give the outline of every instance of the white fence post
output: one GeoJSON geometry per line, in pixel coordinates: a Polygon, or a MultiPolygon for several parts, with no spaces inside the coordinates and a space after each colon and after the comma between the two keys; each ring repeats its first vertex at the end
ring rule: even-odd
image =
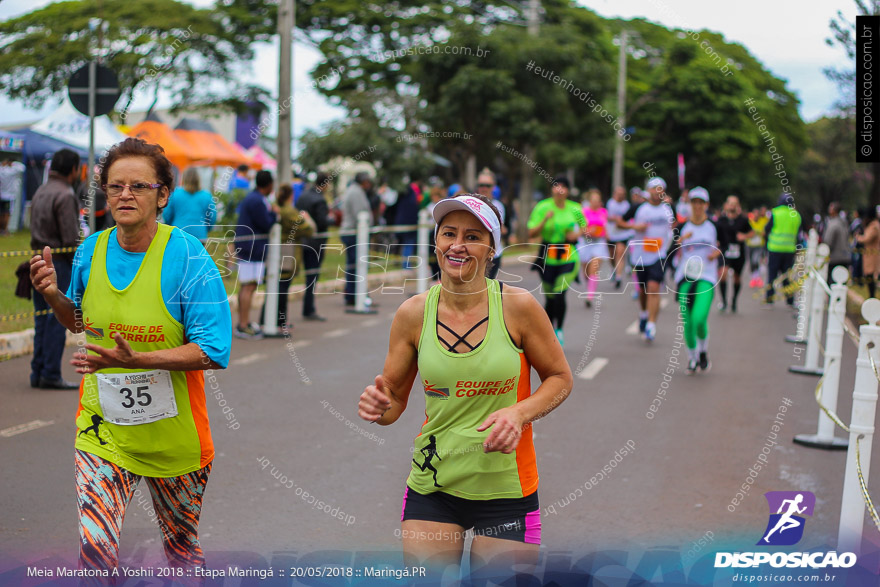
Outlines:
{"type": "MultiPolygon", "coordinates": [[[[845,267],[839,266],[834,268],[832,275],[834,283],[831,288],[831,299],[829,306],[824,359],[823,377],[820,402],[832,413],[836,413],[837,405],[844,333],[844,321],[846,317],[847,284],[849,273],[845,267]]],[[[827,414],[820,408],[816,434],[799,434],[794,437],[794,442],[805,446],[830,450],[847,448],[848,440],[835,437],[835,424],[827,414]]]]}
{"type": "Polygon", "coordinates": [[[371,214],[367,211],[358,212],[356,234],[356,263],[355,272],[356,276],[355,289],[355,302],[354,309],[350,312],[366,314],[376,312],[369,307],[368,296],[367,292],[368,288],[368,265],[367,258],[369,254],[370,236],[370,220],[371,214]]]}
{"type": "MultiPolygon", "coordinates": [[[[785,341],[798,344],[806,343],[807,327],[812,298],[813,284],[813,276],[808,274],[799,291],[798,308],[798,313],[796,327],[796,333],[793,335],[785,335],[785,341]]],[[[813,267],[816,262],[818,243],[818,232],[814,229],[810,229],[808,236],[806,253],[803,261],[806,268],[813,267]]]]}
{"type": "Polygon", "coordinates": [[[277,222],[271,228],[269,232],[269,244],[267,248],[266,265],[266,289],[265,293],[262,332],[267,336],[278,336],[277,322],[279,282],[280,274],[280,257],[281,226],[277,222]]]}
{"type": "Polygon", "coordinates": [[[421,293],[427,290],[430,279],[430,258],[432,253],[429,249],[430,241],[429,243],[431,225],[430,214],[427,209],[422,209],[419,213],[418,227],[417,232],[417,254],[420,259],[420,263],[417,269],[417,292],[421,293]]]}
{"type": "Polygon", "coordinates": [[[876,406],[878,397],[878,381],[871,363],[872,357],[875,365],[880,364],[880,328],[876,325],[880,317],[880,299],[869,299],[862,304],[861,313],[868,323],[860,327],[860,339],[855,378],[849,443],[844,480],[837,550],[841,552],[853,552],[859,554],[865,515],[865,507],[857,472],[857,443],[860,439],[858,446],[863,478],[868,484],[876,406]]]}
{"type": "MultiPolygon", "coordinates": [[[[804,365],[795,365],[788,368],[790,372],[801,374],[819,376],[823,375],[823,370],[819,365],[819,356],[822,337],[823,320],[825,312],[826,292],[817,281],[818,277],[813,276],[811,271],[807,278],[811,281],[809,298],[811,302],[810,306],[809,323],[807,330],[806,348],[804,365]]],[[[827,244],[823,243],[817,247],[816,263],[822,265],[821,269],[816,270],[823,281],[827,281],[828,268],[827,263],[830,250],[827,244]]],[[[809,264],[806,271],[810,271],[809,264]]]]}

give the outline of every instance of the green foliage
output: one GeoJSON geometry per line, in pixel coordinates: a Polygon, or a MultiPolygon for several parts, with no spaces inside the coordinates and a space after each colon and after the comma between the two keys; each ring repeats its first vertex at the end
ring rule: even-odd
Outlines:
{"type": "Polygon", "coordinates": [[[853,154],[853,146],[856,140],[855,120],[852,118],[842,117],[824,117],[806,126],[810,144],[802,162],[800,176],[803,180],[799,191],[801,200],[806,202],[812,210],[824,212],[831,201],[841,202],[844,208],[850,210],[865,206],[868,201],[868,191],[871,181],[865,165],[856,163],[853,154]]]}
{"type": "Polygon", "coordinates": [[[199,104],[214,104],[231,108],[241,108],[247,99],[265,99],[265,93],[258,88],[247,86],[240,81],[240,64],[253,58],[251,43],[258,38],[231,25],[230,13],[197,8],[176,0],[142,0],[135,2],[120,0],[71,0],[51,4],[0,24],[0,90],[13,99],[22,99],[32,107],[40,107],[48,98],[65,90],[69,76],[93,56],[100,56],[102,62],[117,73],[122,92],[119,108],[124,109],[137,88],[152,89],[157,95],[160,87],[172,94],[176,106],[199,104]],[[90,28],[90,19],[102,18],[106,27],[90,28]]]}
{"type": "Polygon", "coordinates": [[[686,180],[689,185],[703,185],[715,198],[738,193],[748,207],[772,200],[783,190],[769,150],[770,145],[785,158],[786,179],[793,184],[797,181],[798,165],[806,145],[804,126],[797,109],[798,99],[786,87],[784,81],[774,77],[741,45],[726,42],[721,35],[707,31],[670,30],[641,19],[611,22],[613,29],[625,28],[635,34],[630,40],[632,48],[628,62],[627,100],[628,124],[635,127],[636,132],[627,144],[627,181],[640,186],[648,178],[642,166],[651,161],[657,174],[665,177],[670,185],[676,185],[678,152],[684,154],[687,167],[686,180]],[[749,98],[772,137],[772,143],[766,142],[745,103],[749,98]]]}

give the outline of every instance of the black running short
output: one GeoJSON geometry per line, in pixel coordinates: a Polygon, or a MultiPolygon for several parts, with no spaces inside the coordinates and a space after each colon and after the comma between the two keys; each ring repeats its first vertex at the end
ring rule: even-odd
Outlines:
{"type": "MultiPolygon", "coordinates": [[[[404,494],[401,521],[416,520],[455,524],[467,529],[473,529],[475,535],[502,539],[540,545],[541,533],[540,510],[537,492],[521,498],[508,498],[484,500],[476,500],[461,498],[441,492],[422,494],[407,486],[404,494]]],[[[415,538],[431,539],[430,531],[426,537],[411,536],[415,538]]],[[[443,531],[436,539],[453,538],[442,536],[443,531]]],[[[402,538],[409,538],[406,534],[402,532],[402,538]]]]}
{"type": "Polygon", "coordinates": [[[639,283],[647,284],[647,282],[651,281],[662,284],[664,276],[664,267],[662,262],[659,260],[650,265],[635,267],[636,279],[639,283]]]}

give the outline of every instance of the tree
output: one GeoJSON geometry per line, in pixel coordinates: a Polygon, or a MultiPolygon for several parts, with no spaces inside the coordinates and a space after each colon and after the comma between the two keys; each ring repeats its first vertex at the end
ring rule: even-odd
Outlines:
{"type": "Polygon", "coordinates": [[[839,201],[845,209],[853,210],[864,205],[871,180],[864,165],[856,163],[852,153],[852,146],[856,141],[855,120],[845,115],[836,117],[824,117],[807,125],[810,147],[805,154],[799,175],[802,179],[800,191],[801,200],[805,200],[812,209],[824,212],[832,201],[839,201]]]}
{"type": "Polygon", "coordinates": [[[165,90],[173,97],[175,108],[199,104],[241,109],[250,101],[265,99],[265,90],[240,82],[240,64],[253,58],[251,44],[256,38],[229,26],[228,14],[207,9],[199,9],[178,0],[142,0],[138,2],[119,0],[80,0],[54,3],[0,24],[0,89],[13,99],[21,99],[36,108],[66,88],[68,77],[94,56],[117,73],[122,93],[120,108],[124,113],[137,90],[150,88],[157,99],[160,89],[165,90]],[[95,18],[105,23],[96,26],[95,18]]]}
{"type": "MultiPolygon", "coordinates": [[[[847,20],[840,10],[835,17],[828,23],[833,36],[825,41],[830,46],[838,45],[843,48],[851,62],[851,66],[845,69],[828,68],[824,70],[826,77],[837,83],[842,97],[837,106],[842,113],[854,117],[856,101],[855,86],[855,61],[856,57],[855,38],[855,22],[847,20]]],[[[870,205],[875,206],[880,205],[880,161],[868,164],[856,164],[864,168],[869,168],[872,180],[868,198],[870,205]]],[[[880,15],[880,0],[854,0],[859,15],[880,15]]],[[[851,144],[855,145],[855,136],[851,144]]]]}
{"type": "Polygon", "coordinates": [[[747,205],[774,201],[784,186],[794,183],[806,138],[804,126],[797,109],[798,100],[786,87],[784,81],[773,76],[742,46],[726,42],[721,34],[704,31],[670,30],[642,19],[614,21],[614,29],[626,28],[633,32],[632,66],[628,68],[627,123],[635,127],[635,134],[627,146],[627,178],[640,185],[648,178],[644,167],[653,162],[653,171],[669,180],[675,178],[677,153],[683,153],[687,164],[687,183],[704,186],[714,195],[740,194],[747,205]],[[784,177],[774,166],[783,157],[784,177]],[[756,108],[756,114],[750,113],[749,106],[756,108]]]}

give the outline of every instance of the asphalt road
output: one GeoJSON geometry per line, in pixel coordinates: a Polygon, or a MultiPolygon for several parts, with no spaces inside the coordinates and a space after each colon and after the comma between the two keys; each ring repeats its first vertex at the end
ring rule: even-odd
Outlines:
{"type": "MultiPolygon", "coordinates": [[[[789,374],[786,368],[803,360],[782,337],[795,331],[795,322],[786,308],[762,309],[750,289],[743,290],[739,315],[712,313],[710,320],[712,372],[691,377],[684,375],[685,349],[676,328],[678,313],[671,295],[665,295],[655,342],[649,346],[633,333],[637,306],[630,296],[603,284],[601,299],[589,310],[570,292],[565,351],[576,377],[573,393],[554,413],[535,424],[543,524],[543,550],[553,552],[590,552],[618,548],[634,551],[663,546],[684,552],[709,531],[714,549],[753,547],[767,522],[768,506],[762,494],[772,490],[806,490],[816,494],[816,508],[800,547],[835,545],[846,454],[809,449],[791,443],[793,434],[815,432],[818,409],[812,396],[818,378],[789,374]],[[751,489],[732,513],[728,507],[764,446],[785,397],[790,400],[776,444],[751,489]],[[597,482],[592,481],[626,444],[634,448],[597,482]],[[664,378],[675,352],[682,366],[664,378]],[[669,384],[664,396],[657,396],[663,382],[669,384]]],[[[217,456],[206,494],[201,522],[201,541],[210,564],[231,556],[284,560],[283,552],[352,551],[400,551],[399,515],[412,444],[422,422],[423,406],[416,389],[407,412],[395,426],[381,427],[357,419],[357,397],[382,368],[393,314],[407,293],[376,293],[377,315],[345,314],[340,296],[320,296],[319,311],[330,319],[327,323],[298,322],[289,339],[234,340],[231,366],[216,375],[216,390],[209,389],[208,404],[217,456]],[[307,494],[331,506],[331,515],[309,504],[307,494]]],[[[0,363],[0,472],[0,571],[39,560],[75,561],[78,541],[73,480],[73,438],[77,393],[29,389],[27,357],[0,363]],[[27,424],[34,429],[8,435],[11,428],[27,424]]],[[[134,501],[127,512],[121,543],[121,558],[131,566],[162,561],[160,536],[145,507],[134,501]]],[[[856,348],[845,342],[839,413],[849,422],[856,348]]],[[[538,276],[505,259],[505,279],[536,289],[538,276]]],[[[875,544],[880,543],[876,530],[866,521],[866,536],[875,544]]],[[[872,468],[880,467],[880,450],[873,451],[872,468]]],[[[873,495],[880,495],[880,482],[870,483],[873,495]]]]}

